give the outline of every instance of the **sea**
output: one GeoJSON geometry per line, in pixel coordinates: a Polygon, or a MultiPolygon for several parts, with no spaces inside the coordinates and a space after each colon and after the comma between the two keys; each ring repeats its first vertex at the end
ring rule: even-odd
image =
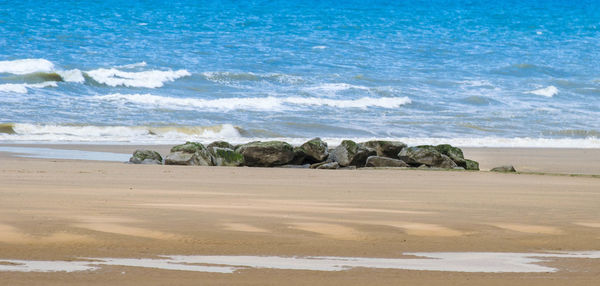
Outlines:
{"type": "Polygon", "coordinates": [[[218,1],[175,0],[167,1],[32,1],[0,1],[0,143],[21,143],[171,144],[192,141],[226,140],[235,143],[259,140],[283,140],[296,144],[317,136],[334,145],[345,139],[360,141],[375,139],[401,140],[409,144],[449,143],[460,146],[506,147],[561,147],[600,148],[600,0],[460,0],[332,1],[322,0],[218,1]]]}

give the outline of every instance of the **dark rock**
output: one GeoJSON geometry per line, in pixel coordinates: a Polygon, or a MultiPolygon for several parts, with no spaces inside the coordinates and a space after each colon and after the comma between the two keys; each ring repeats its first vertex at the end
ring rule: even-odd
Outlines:
{"type": "Polygon", "coordinates": [[[214,162],[216,166],[244,166],[244,159],[243,155],[229,148],[211,147],[209,149],[212,154],[214,158],[214,162]]]}
{"type": "Polygon", "coordinates": [[[462,151],[460,148],[452,146],[448,144],[443,144],[435,146],[435,149],[442,154],[446,155],[447,156],[454,161],[457,165],[461,167],[466,168],[466,162],[462,151]]]}
{"type": "Polygon", "coordinates": [[[511,165],[503,165],[505,166],[501,166],[493,168],[489,171],[496,172],[516,172],[516,169],[511,165]]]}
{"type": "Polygon", "coordinates": [[[162,164],[163,160],[161,156],[158,152],[150,150],[145,150],[139,149],[134,152],[132,156],[129,160],[130,163],[137,164],[162,164]]]}
{"type": "Polygon", "coordinates": [[[294,157],[291,162],[288,163],[291,165],[302,165],[305,163],[306,159],[306,155],[303,149],[299,147],[293,147],[294,157]]]}
{"type": "Polygon", "coordinates": [[[322,165],[333,162],[334,161],[327,159],[329,160],[325,160],[327,161],[311,164],[310,167],[311,169],[315,169],[322,165]]]}
{"type": "Polygon", "coordinates": [[[206,146],[207,148],[207,149],[211,150],[212,147],[226,148],[228,149],[235,150],[235,147],[231,144],[225,141],[215,141],[206,146]]]}
{"type": "Polygon", "coordinates": [[[317,169],[338,169],[340,168],[340,164],[337,162],[331,162],[329,163],[322,164],[319,166],[315,168],[317,169]]]}
{"type": "Polygon", "coordinates": [[[301,145],[300,148],[304,153],[306,155],[306,159],[311,163],[321,162],[327,159],[329,153],[327,143],[323,141],[319,138],[315,138],[301,145]]]}
{"type": "Polygon", "coordinates": [[[206,148],[203,144],[196,142],[189,142],[189,141],[184,144],[178,145],[171,148],[170,152],[178,152],[191,153],[195,153],[201,150],[205,150],[206,148]]]}
{"type": "Polygon", "coordinates": [[[386,157],[395,159],[399,158],[397,156],[400,151],[407,146],[405,143],[397,141],[388,141],[375,140],[371,141],[360,143],[360,144],[368,148],[376,149],[377,156],[382,157],[386,157]]]}
{"type": "Polygon", "coordinates": [[[214,166],[214,157],[205,146],[200,143],[194,142],[187,142],[181,145],[175,146],[171,148],[171,152],[165,159],[165,165],[184,165],[207,166],[214,166]]]}
{"type": "Polygon", "coordinates": [[[465,159],[465,167],[463,167],[467,170],[479,170],[479,163],[475,161],[467,159],[465,159]]]}
{"type": "Polygon", "coordinates": [[[292,146],[285,142],[277,141],[259,142],[261,141],[245,144],[240,146],[235,150],[242,154],[247,166],[268,167],[278,166],[287,164],[294,159],[294,151],[292,146]]]}
{"type": "Polygon", "coordinates": [[[429,167],[434,167],[447,169],[451,169],[457,166],[457,164],[447,156],[439,152],[436,148],[432,146],[424,145],[425,146],[420,146],[404,148],[398,155],[399,159],[413,166],[419,166],[423,164],[427,165],[429,167]]]}
{"type": "Polygon", "coordinates": [[[405,162],[401,160],[384,157],[376,156],[371,156],[367,158],[365,166],[368,167],[408,167],[409,165],[405,163],[405,162]]]}
{"type": "Polygon", "coordinates": [[[194,153],[176,152],[172,152],[166,156],[164,161],[165,165],[197,165],[196,158],[194,153]]]}
{"type": "Polygon", "coordinates": [[[358,144],[353,141],[349,140],[343,140],[339,146],[335,148],[332,154],[332,160],[338,162],[341,167],[351,166],[364,167],[365,164],[368,157],[376,155],[376,151],[374,149],[368,148],[358,144]]]}

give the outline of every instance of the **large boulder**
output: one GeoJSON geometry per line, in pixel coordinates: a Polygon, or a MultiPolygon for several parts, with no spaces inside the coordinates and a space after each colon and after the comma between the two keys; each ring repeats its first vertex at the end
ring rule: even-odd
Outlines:
{"type": "Polygon", "coordinates": [[[227,149],[235,150],[235,147],[231,144],[225,141],[215,141],[206,146],[208,148],[206,149],[212,150],[210,149],[214,147],[225,148],[229,148],[227,149]]]}
{"type": "Polygon", "coordinates": [[[501,166],[493,168],[489,171],[496,172],[516,172],[516,169],[511,165],[503,165],[505,166],[501,166]]]}
{"type": "Polygon", "coordinates": [[[338,162],[340,166],[344,167],[349,166],[364,167],[368,157],[376,155],[376,151],[373,149],[365,147],[350,140],[343,140],[339,146],[335,148],[331,155],[333,161],[338,162]]]}
{"type": "Polygon", "coordinates": [[[465,159],[465,165],[464,169],[467,170],[479,170],[479,163],[475,161],[467,159],[465,159]]]}
{"type": "Polygon", "coordinates": [[[397,159],[397,155],[402,149],[408,147],[405,143],[397,141],[390,141],[372,140],[374,141],[369,141],[361,143],[364,147],[375,149],[377,156],[381,157],[385,157],[397,159]]]}
{"type": "Polygon", "coordinates": [[[457,165],[461,167],[466,168],[466,162],[462,151],[460,148],[452,146],[448,144],[441,144],[436,146],[435,145],[435,149],[442,154],[446,155],[447,156],[454,161],[457,165]]]}
{"type": "Polygon", "coordinates": [[[278,166],[287,164],[294,159],[294,151],[292,146],[286,142],[278,141],[272,141],[262,142],[258,141],[242,145],[237,148],[236,151],[242,154],[247,166],[268,167],[278,166]]]}
{"type": "Polygon", "coordinates": [[[214,157],[205,146],[200,143],[194,142],[187,142],[184,144],[175,146],[171,148],[171,152],[165,159],[165,165],[184,165],[207,166],[214,166],[214,157]]]}
{"type": "Polygon", "coordinates": [[[451,169],[458,166],[455,162],[447,156],[441,153],[433,146],[423,145],[424,146],[408,147],[403,149],[398,155],[399,159],[413,166],[420,166],[424,164],[429,167],[434,167],[447,169],[451,169]]]}
{"type": "Polygon", "coordinates": [[[130,163],[135,164],[162,164],[163,160],[161,156],[158,152],[150,150],[147,150],[139,149],[134,152],[132,156],[129,160],[130,163]]]}
{"type": "Polygon", "coordinates": [[[327,143],[323,141],[319,138],[315,138],[306,142],[299,147],[305,153],[306,159],[311,163],[321,162],[327,159],[328,155],[329,155],[327,143]]]}
{"type": "Polygon", "coordinates": [[[304,161],[306,161],[306,154],[302,148],[298,147],[294,147],[293,150],[294,154],[294,158],[289,163],[289,164],[294,165],[301,165],[306,164],[304,163],[311,164],[304,161]]]}
{"type": "Polygon", "coordinates": [[[310,165],[309,167],[312,169],[316,169],[320,166],[325,164],[332,163],[333,161],[329,159],[326,160],[326,161],[315,163],[310,165]]]}
{"type": "Polygon", "coordinates": [[[214,162],[215,166],[244,166],[244,159],[243,155],[229,148],[223,148],[214,146],[208,149],[212,154],[214,158],[214,162]]]}
{"type": "Polygon", "coordinates": [[[366,162],[365,167],[409,167],[409,165],[403,161],[401,160],[385,157],[375,156],[371,156],[367,158],[366,162]]]}

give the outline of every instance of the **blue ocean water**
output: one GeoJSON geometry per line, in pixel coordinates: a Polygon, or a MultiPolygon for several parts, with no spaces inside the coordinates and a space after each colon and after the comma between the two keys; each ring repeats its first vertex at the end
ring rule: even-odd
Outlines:
{"type": "Polygon", "coordinates": [[[233,141],[247,141],[251,138],[284,138],[295,143],[318,135],[334,142],[342,138],[397,138],[409,142],[452,142],[465,146],[545,146],[600,147],[600,1],[534,0],[465,1],[455,0],[409,1],[202,1],[183,0],[159,1],[0,1],[0,141],[111,142],[146,142],[161,143],[222,138],[233,141]]]}

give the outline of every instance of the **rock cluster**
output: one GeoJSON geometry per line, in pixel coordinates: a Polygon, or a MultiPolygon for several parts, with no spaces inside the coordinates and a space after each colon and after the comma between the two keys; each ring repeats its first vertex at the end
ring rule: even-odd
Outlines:
{"type": "Polygon", "coordinates": [[[461,149],[447,144],[434,146],[426,145],[408,147],[405,143],[394,141],[371,141],[359,143],[349,140],[342,141],[340,145],[333,149],[329,149],[327,143],[318,138],[314,138],[297,147],[281,141],[257,141],[235,146],[227,142],[217,141],[205,146],[196,142],[187,142],[181,145],[174,146],[164,160],[157,152],[149,150],[136,150],[130,160],[131,163],[138,164],[192,165],[199,166],[238,166],[261,167],[309,168],[318,169],[351,169],[367,167],[394,167],[427,169],[432,168],[473,170],[479,170],[479,163],[465,158],[461,149]]]}

